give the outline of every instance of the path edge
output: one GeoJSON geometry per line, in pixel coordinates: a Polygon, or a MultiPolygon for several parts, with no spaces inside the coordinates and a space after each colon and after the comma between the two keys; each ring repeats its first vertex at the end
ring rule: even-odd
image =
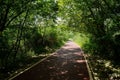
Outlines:
{"type": "Polygon", "coordinates": [[[79,46],[75,41],[76,46],[77,44],[81,50],[81,52],[85,60],[86,65],[88,72],[90,80],[94,80],[92,74],[92,72],[88,63],[88,61],[85,56],[85,54],[81,47],[80,48],[80,44],[79,46]]]}
{"type": "MultiPolygon", "coordinates": [[[[46,57],[37,62],[24,70],[20,72],[12,77],[8,78],[8,80],[12,80],[23,73],[34,67],[43,61],[47,59],[55,54],[57,54],[55,53],[61,49],[61,48],[57,50],[46,57]]],[[[62,47],[63,47],[63,46],[62,45],[62,47]]]]}
{"type": "Polygon", "coordinates": [[[37,65],[41,62],[54,55],[54,53],[55,55],[57,51],[58,51],[63,47],[64,47],[65,44],[67,43],[69,42],[67,41],[68,42],[64,42],[64,45],[62,46],[54,52],[49,55],[46,57],[37,62],[24,70],[13,76],[8,78],[7,80],[12,80],[16,77],[27,71],[37,65]]]}
{"type": "Polygon", "coordinates": [[[92,76],[92,72],[89,66],[88,61],[85,56],[85,53],[83,53],[83,55],[85,59],[86,64],[88,71],[88,75],[89,73],[90,80],[94,80],[92,76]]]}

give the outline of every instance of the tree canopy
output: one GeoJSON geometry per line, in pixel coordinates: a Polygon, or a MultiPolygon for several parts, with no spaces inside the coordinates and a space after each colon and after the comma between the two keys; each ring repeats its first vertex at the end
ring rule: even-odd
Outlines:
{"type": "Polygon", "coordinates": [[[108,59],[115,64],[119,65],[120,49],[120,10],[119,12],[120,5],[120,1],[118,0],[65,0],[0,0],[0,70],[6,70],[6,72],[12,70],[10,69],[14,67],[13,63],[16,63],[16,66],[18,66],[20,62],[21,62],[30,57],[44,53],[46,53],[54,50],[54,48],[70,38],[72,38],[76,35],[73,34],[82,34],[86,35],[89,39],[90,40],[82,45],[83,50],[87,53],[94,55],[98,55],[102,57],[103,58],[108,59]],[[8,69],[9,66],[9,70],[8,69]]]}

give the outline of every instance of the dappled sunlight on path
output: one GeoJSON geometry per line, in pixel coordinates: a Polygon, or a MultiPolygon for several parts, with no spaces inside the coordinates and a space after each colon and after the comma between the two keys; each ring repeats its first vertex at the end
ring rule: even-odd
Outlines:
{"type": "Polygon", "coordinates": [[[89,77],[88,70],[86,66],[86,62],[83,56],[83,52],[82,51],[79,47],[78,45],[73,42],[70,41],[68,42],[61,48],[57,51],[51,56],[46,59],[30,69],[23,73],[13,79],[14,80],[90,80],[89,77]]]}

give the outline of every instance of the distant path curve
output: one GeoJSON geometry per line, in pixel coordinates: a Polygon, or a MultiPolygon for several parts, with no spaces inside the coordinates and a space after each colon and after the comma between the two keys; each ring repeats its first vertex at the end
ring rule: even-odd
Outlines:
{"type": "Polygon", "coordinates": [[[51,56],[41,62],[28,70],[24,72],[16,77],[12,79],[9,80],[90,80],[87,65],[86,67],[86,62],[82,52],[79,46],[73,42],[72,41],[68,41],[64,46],[57,51],[51,56]]]}

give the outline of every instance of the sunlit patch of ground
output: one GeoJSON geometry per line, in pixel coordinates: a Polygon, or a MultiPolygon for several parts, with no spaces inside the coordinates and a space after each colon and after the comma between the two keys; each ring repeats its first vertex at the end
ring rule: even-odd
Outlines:
{"type": "Polygon", "coordinates": [[[114,67],[110,61],[109,60],[105,60],[101,59],[100,58],[95,56],[89,56],[91,55],[87,56],[86,56],[89,62],[89,64],[92,70],[93,75],[95,80],[120,80],[120,67],[114,67]]]}

